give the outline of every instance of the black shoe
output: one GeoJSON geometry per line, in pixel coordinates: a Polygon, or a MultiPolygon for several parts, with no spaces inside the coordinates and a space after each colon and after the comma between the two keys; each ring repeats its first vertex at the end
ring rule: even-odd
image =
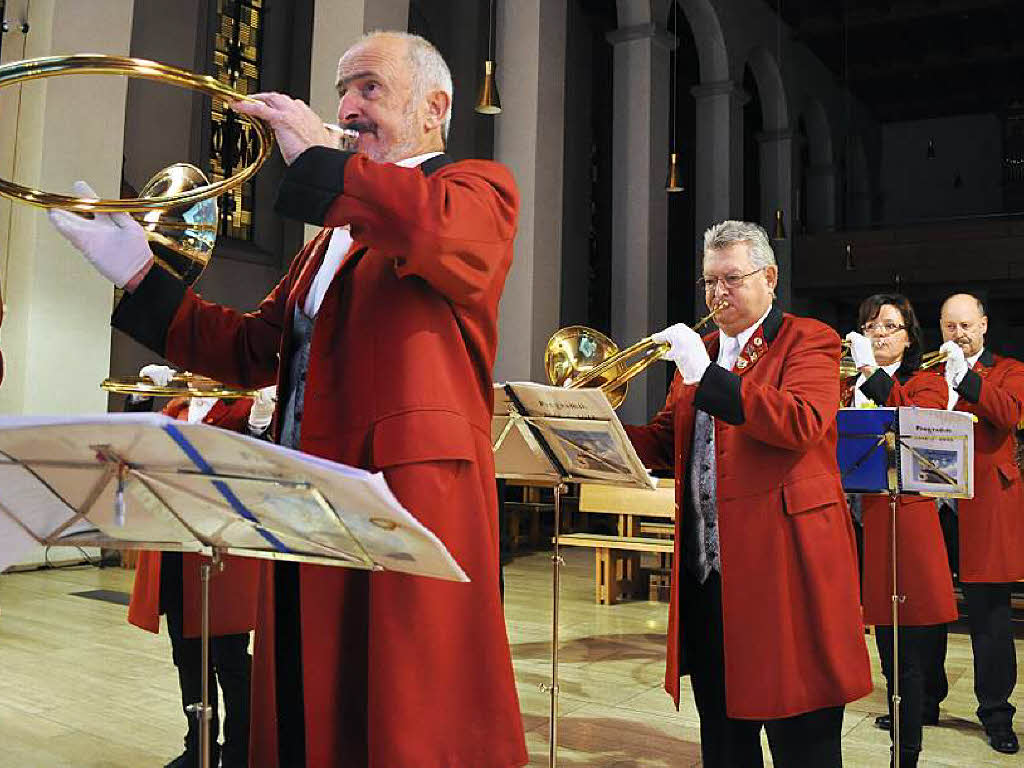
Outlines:
{"type": "MultiPolygon", "coordinates": [[[[890,715],[886,714],[875,718],[875,726],[882,730],[891,731],[892,725],[890,715]]],[[[922,725],[929,726],[933,726],[938,724],[939,718],[938,711],[922,717],[922,725]]]]}
{"type": "Polygon", "coordinates": [[[1018,738],[1010,726],[1005,726],[986,730],[991,747],[998,752],[1006,754],[1015,754],[1020,750],[1018,738]]]}

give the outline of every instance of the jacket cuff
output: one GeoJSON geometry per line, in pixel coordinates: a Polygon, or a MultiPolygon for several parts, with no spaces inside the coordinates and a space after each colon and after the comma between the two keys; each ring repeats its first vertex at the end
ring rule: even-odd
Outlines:
{"type": "Polygon", "coordinates": [[[975,404],[979,402],[980,398],[982,382],[982,377],[973,369],[967,372],[956,387],[957,393],[968,401],[975,404]]]}
{"type": "Polygon", "coordinates": [[[880,406],[885,406],[888,400],[894,385],[893,380],[880,366],[864,383],[860,385],[859,389],[876,404],[880,406]]]}
{"type": "Polygon", "coordinates": [[[185,296],[186,286],[155,264],[133,293],[126,293],[115,309],[110,323],[113,327],[124,332],[160,356],[165,356],[167,332],[185,296]]]}
{"type": "Polygon", "coordinates": [[[743,424],[745,420],[741,392],[741,378],[736,374],[723,368],[716,363],[712,363],[707,369],[696,390],[695,407],[714,417],[733,425],[743,424]]]}
{"type": "Polygon", "coordinates": [[[344,175],[346,163],[353,153],[314,145],[300,154],[286,170],[278,190],[274,211],[285,217],[322,226],[331,205],[344,190],[344,175]]]}

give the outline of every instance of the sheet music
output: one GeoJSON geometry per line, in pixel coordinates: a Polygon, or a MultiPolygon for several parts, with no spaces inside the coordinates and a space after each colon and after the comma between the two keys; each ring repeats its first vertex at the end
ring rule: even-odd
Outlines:
{"type": "Polygon", "coordinates": [[[973,457],[974,453],[974,431],[973,420],[970,414],[962,412],[923,408],[901,407],[899,411],[901,489],[930,496],[970,498],[974,495],[973,457]]]}
{"type": "Polygon", "coordinates": [[[492,425],[492,439],[496,448],[499,477],[526,479],[558,479],[561,475],[557,466],[553,466],[530,429],[535,428],[568,477],[587,481],[626,484],[653,489],[657,484],[642,464],[604,393],[597,388],[567,389],[528,382],[511,382],[495,385],[495,407],[492,425]],[[521,413],[506,391],[506,385],[513,390],[525,413],[521,413]]]}
{"type": "Polygon", "coordinates": [[[92,536],[123,546],[194,551],[212,547],[229,548],[237,554],[307,556],[341,565],[354,564],[465,582],[465,573],[436,536],[397,501],[382,476],[210,426],[176,421],[160,414],[98,414],[89,416],[0,418],[0,572],[36,546],[92,536]],[[119,461],[124,463],[120,475],[125,514],[116,512],[119,461]],[[87,519],[74,520],[81,511],[87,519]]]}

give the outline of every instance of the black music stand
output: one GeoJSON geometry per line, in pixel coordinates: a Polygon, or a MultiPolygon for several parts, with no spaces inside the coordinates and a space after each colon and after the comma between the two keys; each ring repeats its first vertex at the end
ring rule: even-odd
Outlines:
{"type": "Polygon", "coordinates": [[[202,564],[202,697],[188,709],[199,718],[201,739],[200,768],[210,767],[209,644],[209,581],[225,554],[372,570],[390,570],[457,581],[469,580],[438,538],[399,504],[381,475],[335,463],[240,434],[201,424],[182,423],[159,414],[107,414],[75,418],[28,417],[0,419],[0,572],[36,545],[89,546],[192,552],[210,556],[202,564]]]}
{"type": "Polygon", "coordinates": [[[899,607],[906,599],[900,593],[897,574],[897,500],[902,493],[939,497],[969,498],[973,496],[973,416],[961,412],[911,407],[892,408],[840,408],[837,419],[839,431],[838,458],[844,490],[853,493],[885,493],[889,498],[892,593],[891,598],[893,630],[892,735],[895,768],[900,768],[899,607]]]}
{"type": "Polygon", "coordinates": [[[497,479],[525,481],[552,488],[554,499],[554,526],[552,562],[552,626],[551,681],[541,686],[550,696],[549,735],[549,768],[557,766],[557,719],[560,567],[565,564],[560,552],[561,498],[570,483],[598,483],[655,490],[656,483],[640,461],[604,393],[598,389],[567,389],[530,383],[495,384],[495,403],[492,421],[492,436],[497,479]]]}

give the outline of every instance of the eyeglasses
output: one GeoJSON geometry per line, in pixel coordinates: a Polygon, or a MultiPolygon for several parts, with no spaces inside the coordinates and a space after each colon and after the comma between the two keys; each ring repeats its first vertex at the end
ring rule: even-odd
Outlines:
{"type": "Polygon", "coordinates": [[[763,271],[766,267],[762,267],[745,274],[733,274],[722,277],[703,277],[697,280],[697,284],[698,288],[702,288],[706,292],[710,292],[714,291],[720,281],[730,290],[735,289],[742,285],[745,279],[759,272],[763,271]]]}
{"type": "Polygon", "coordinates": [[[863,325],[861,329],[864,334],[876,333],[890,335],[898,331],[907,329],[905,325],[895,323],[890,321],[885,323],[875,322],[870,322],[863,325]]]}

